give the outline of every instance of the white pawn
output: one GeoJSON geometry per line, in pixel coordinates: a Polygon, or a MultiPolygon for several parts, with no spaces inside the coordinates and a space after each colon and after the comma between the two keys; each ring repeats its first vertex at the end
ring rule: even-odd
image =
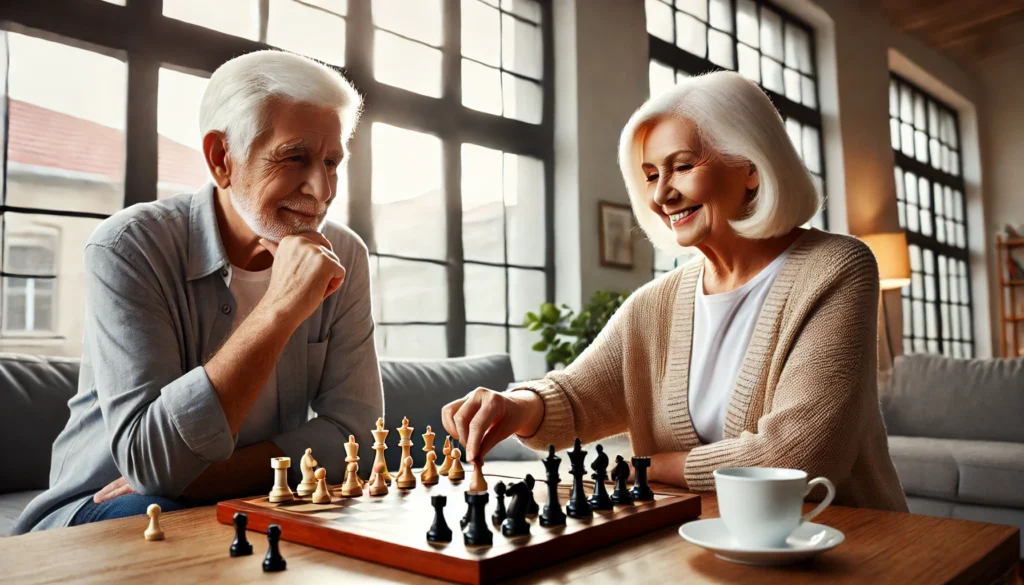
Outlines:
{"type": "Polygon", "coordinates": [[[148,527],[144,533],[144,536],[147,541],[151,541],[164,540],[164,533],[161,528],[159,523],[159,519],[161,512],[160,506],[156,504],[151,504],[147,509],[147,515],[149,516],[150,520],[148,527]]]}
{"type": "Polygon", "coordinates": [[[326,482],[326,470],[322,467],[315,470],[316,485],[318,485],[312,495],[312,503],[317,504],[327,504],[331,503],[331,497],[326,482]]]}

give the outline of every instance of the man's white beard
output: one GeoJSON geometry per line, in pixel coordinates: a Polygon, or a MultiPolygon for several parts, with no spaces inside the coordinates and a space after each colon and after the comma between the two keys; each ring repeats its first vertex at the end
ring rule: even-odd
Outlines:
{"type": "MultiPolygon", "coordinates": [[[[240,192],[234,188],[230,192],[230,200],[236,211],[252,232],[261,238],[278,243],[286,236],[310,231],[311,226],[298,224],[290,225],[276,218],[276,210],[261,209],[255,198],[240,192]]],[[[313,229],[319,229],[320,225],[311,227],[313,229]]]]}

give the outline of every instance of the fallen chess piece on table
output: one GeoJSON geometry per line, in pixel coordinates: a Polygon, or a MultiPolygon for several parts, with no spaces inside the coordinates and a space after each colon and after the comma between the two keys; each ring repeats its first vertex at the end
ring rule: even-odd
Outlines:
{"type": "Polygon", "coordinates": [[[152,541],[164,540],[164,533],[160,526],[159,521],[161,510],[160,506],[157,504],[151,504],[147,509],[147,514],[149,517],[149,524],[144,533],[145,540],[152,541]]]}

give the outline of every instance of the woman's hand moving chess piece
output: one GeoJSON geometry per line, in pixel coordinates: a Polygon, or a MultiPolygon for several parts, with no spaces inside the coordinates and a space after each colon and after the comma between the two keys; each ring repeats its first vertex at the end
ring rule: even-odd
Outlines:
{"type": "Polygon", "coordinates": [[[544,417],[544,405],[540,397],[532,392],[499,393],[485,388],[477,388],[465,397],[449,403],[442,410],[442,421],[447,432],[463,444],[468,461],[474,462],[480,460],[498,443],[513,434],[528,436],[534,433],[544,417]]]}

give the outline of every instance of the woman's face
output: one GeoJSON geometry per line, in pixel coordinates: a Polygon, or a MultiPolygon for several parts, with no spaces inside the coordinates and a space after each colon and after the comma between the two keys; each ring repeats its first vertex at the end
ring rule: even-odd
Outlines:
{"type": "Polygon", "coordinates": [[[643,142],[642,170],[646,178],[646,193],[649,206],[675,234],[677,242],[682,246],[695,246],[718,234],[728,233],[731,229],[728,222],[741,216],[748,192],[758,186],[758,174],[749,163],[736,166],[727,165],[717,154],[702,146],[694,123],[682,118],[666,118],[654,124],[647,132],[643,142]]]}

